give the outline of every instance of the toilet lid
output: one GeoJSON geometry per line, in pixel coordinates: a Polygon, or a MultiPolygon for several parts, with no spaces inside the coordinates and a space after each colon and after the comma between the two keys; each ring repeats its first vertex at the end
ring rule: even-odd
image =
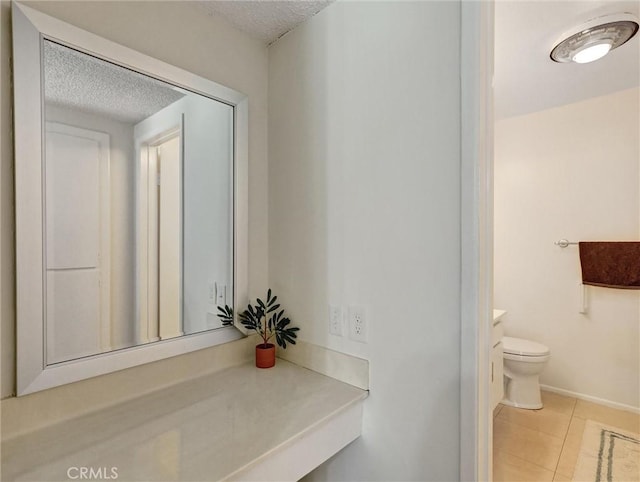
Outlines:
{"type": "Polygon", "coordinates": [[[503,336],[502,340],[504,353],[528,356],[542,356],[547,355],[551,352],[548,347],[542,344],[528,340],[512,337],[503,336]]]}

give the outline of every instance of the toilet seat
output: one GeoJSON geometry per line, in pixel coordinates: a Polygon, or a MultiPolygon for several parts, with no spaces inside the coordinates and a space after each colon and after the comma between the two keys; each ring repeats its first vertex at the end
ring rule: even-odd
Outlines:
{"type": "Polygon", "coordinates": [[[525,339],[504,336],[502,339],[503,347],[503,353],[506,355],[514,355],[520,357],[547,357],[550,353],[550,349],[545,345],[525,339]]]}

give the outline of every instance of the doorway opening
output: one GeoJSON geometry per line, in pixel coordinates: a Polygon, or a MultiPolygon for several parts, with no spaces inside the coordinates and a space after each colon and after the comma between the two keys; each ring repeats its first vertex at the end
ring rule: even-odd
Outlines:
{"type": "Polygon", "coordinates": [[[184,335],[182,311],[182,276],[183,172],[182,137],[179,125],[140,142],[139,155],[140,163],[137,189],[138,193],[138,235],[137,248],[138,270],[138,343],[147,343],[184,335]]]}

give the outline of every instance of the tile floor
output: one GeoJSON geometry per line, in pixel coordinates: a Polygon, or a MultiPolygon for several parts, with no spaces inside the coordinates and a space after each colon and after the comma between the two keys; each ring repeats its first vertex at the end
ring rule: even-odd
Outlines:
{"type": "Polygon", "coordinates": [[[585,421],[589,419],[630,431],[640,433],[640,415],[611,408],[577,399],[543,391],[542,396],[544,408],[540,410],[525,410],[499,405],[494,412],[494,450],[493,464],[494,482],[526,482],[571,481],[581,443],[585,421]]]}

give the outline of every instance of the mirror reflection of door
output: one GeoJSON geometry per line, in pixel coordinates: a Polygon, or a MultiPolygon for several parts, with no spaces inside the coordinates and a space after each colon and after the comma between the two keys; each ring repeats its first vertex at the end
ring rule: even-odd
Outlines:
{"type": "Polygon", "coordinates": [[[181,126],[176,126],[139,138],[139,151],[140,165],[137,189],[140,195],[138,209],[138,238],[139,278],[138,303],[139,307],[138,322],[138,343],[146,343],[184,335],[182,312],[182,239],[183,210],[182,201],[182,169],[181,126]]]}
{"type": "Polygon", "coordinates": [[[109,135],[49,121],[46,126],[45,180],[46,241],[47,313],[47,363],[54,363],[110,350],[110,218],[109,135]]]}
{"type": "Polygon", "coordinates": [[[157,201],[158,207],[157,236],[158,255],[157,259],[158,267],[158,284],[157,301],[159,310],[157,323],[160,340],[183,335],[181,315],[181,224],[181,179],[180,138],[176,136],[155,146],[157,170],[157,201]]]}

